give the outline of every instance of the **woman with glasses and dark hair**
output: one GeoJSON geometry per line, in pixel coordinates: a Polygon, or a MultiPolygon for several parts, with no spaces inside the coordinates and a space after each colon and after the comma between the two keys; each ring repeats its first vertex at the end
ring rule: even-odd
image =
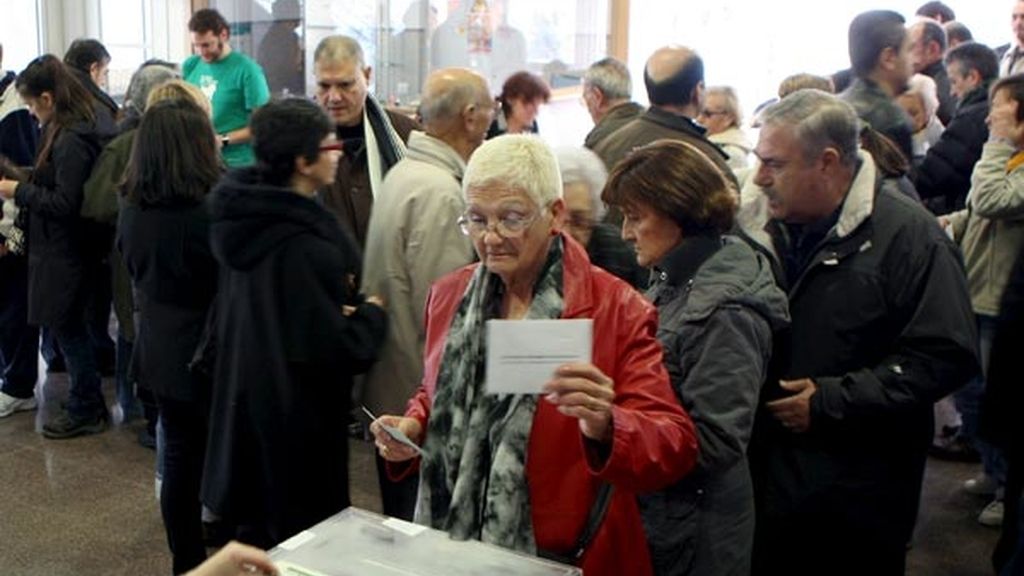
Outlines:
{"type": "Polygon", "coordinates": [[[471,156],[462,181],[467,208],[461,223],[481,261],[446,276],[433,285],[427,304],[424,379],[404,416],[384,415],[371,425],[379,451],[397,478],[419,466],[420,484],[415,521],[450,533],[454,539],[473,539],[582,566],[586,574],[650,574],[651,567],[635,493],[661,489],[685,475],[694,464],[697,448],[692,423],[673,396],[655,335],[656,318],[653,307],[625,282],[591,265],[583,248],[565,232],[566,210],[555,154],[540,139],[525,135],[507,135],[486,142],[471,156]],[[566,363],[553,371],[541,394],[487,394],[485,366],[488,350],[487,324],[492,319],[524,320],[593,319],[592,363],[566,363]],[[381,425],[395,426],[422,447],[422,458],[412,463],[418,452],[392,438],[381,425]]]}
{"type": "Polygon", "coordinates": [[[761,387],[766,379],[774,332],[789,324],[787,296],[776,286],[770,263],[741,240],[730,235],[736,204],[728,179],[702,152],[684,142],[661,140],[636,150],[613,169],[603,194],[605,201],[623,211],[622,237],[635,246],[638,264],[653,269],[653,283],[646,295],[658,307],[658,338],[664,347],[666,363],[676,395],[695,422],[701,450],[695,472],[665,491],[640,496],[639,501],[657,574],[740,575],[750,574],[754,524],[754,499],[746,455],[761,387]]]}
{"type": "Polygon", "coordinates": [[[333,182],[341,149],[328,118],[318,105],[300,98],[273,101],[254,112],[251,124],[256,165],[229,173],[211,196],[212,250],[220,265],[217,349],[209,445],[203,487],[203,502],[228,523],[240,526],[239,539],[267,548],[349,506],[347,415],[349,411],[352,377],[369,369],[384,341],[387,317],[378,298],[364,298],[354,289],[360,263],[355,241],[340,229],[336,219],[314,197],[316,190],[333,182]]]}
{"type": "Polygon", "coordinates": [[[173,559],[173,572],[178,575],[200,564],[206,557],[202,535],[200,489],[205,452],[209,406],[210,384],[187,369],[199,346],[217,288],[217,266],[210,251],[209,220],[204,199],[221,174],[216,138],[208,115],[193,103],[179,99],[155,103],[143,116],[134,138],[122,189],[124,199],[118,222],[118,245],[136,291],[139,325],[134,354],[138,378],[155,396],[165,436],[160,504],[173,559]]]}
{"type": "MultiPolygon", "coordinates": [[[[93,98],[56,57],[45,55],[33,61],[17,78],[16,86],[20,95],[43,126],[42,142],[31,178],[26,182],[0,181],[0,197],[11,198],[29,219],[27,245],[29,264],[29,322],[51,329],[66,358],[71,382],[70,397],[62,413],[42,427],[47,438],[65,438],[104,431],[109,417],[101,391],[94,350],[86,326],[86,304],[98,280],[89,254],[86,222],[80,216],[84,185],[105,142],[105,128],[97,115],[93,98]]],[[[32,390],[26,390],[16,396],[25,410],[36,407],[32,390]]]]}

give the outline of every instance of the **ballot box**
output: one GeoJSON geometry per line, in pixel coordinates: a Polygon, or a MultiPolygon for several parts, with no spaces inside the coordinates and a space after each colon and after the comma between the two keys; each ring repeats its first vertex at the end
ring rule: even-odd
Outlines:
{"type": "Polygon", "coordinates": [[[477,575],[556,576],[583,575],[579,568],[551,562],[476,541],[457,541],[450,539],[446,533],[356,508],[350,508],[286,540],[270,551],[270,555],[281,571],[281,576],[463,576],[477,575]]]}

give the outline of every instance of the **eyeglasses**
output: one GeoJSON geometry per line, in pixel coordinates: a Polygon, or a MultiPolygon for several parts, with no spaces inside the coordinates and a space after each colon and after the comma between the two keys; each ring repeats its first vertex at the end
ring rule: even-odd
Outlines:
{"type": "Polygon", "coordinates": [[[720,110],[715,111],[711,110],[704,109],[699,112],[699,116],[708,117],[712,117],[716,116],[727,115],[728,111],[720,110]]]}
{"type": "Polygon", "coordinates": [[[489,223],[488,218],[478,213],[468,212],[459,218],[458,223],[461,230],[466,236],[477,237],[492,229],[500,236],[506,238],[520,237],[539,217],[540,213],[527,215],[520,212],[510,211],[499,216],[494,224],[489,223]]]}

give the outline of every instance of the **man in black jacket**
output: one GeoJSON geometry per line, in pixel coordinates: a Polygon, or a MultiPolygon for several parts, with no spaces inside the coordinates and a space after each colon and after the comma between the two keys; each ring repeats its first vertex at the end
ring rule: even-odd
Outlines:
{"type": "Polygon", "coordinates": [[[939,104],[937,115],[943,125],[948,125],[952,117],[957,102],[950,90],[950,82],[943,61],[943,57],[947,47],[947,36],[943,26],[931,19],[924,19],[909,27],[909,33],[911,45],[910,52],[913,71],[928,76],[933,79],[936,85],[939,104]]]}
{"type": "Polygon", "coordinates": [[[975,42],[967,42],[949,51],[945,60],[952,91],[960,101],[954,115],[937,143],[929,149],[915,175],[914,183],[919,195],[933,213],[940,215],[962,209],[971,183],[971,175],[989,135],[985,120],[989,112],[988,88],[998,75],[998,61],[990,48],[975,42]]]}
{"type": "Polygon", "coordinates": [[[774,256],[780,284],[788,290],[792,322],[790,332],[773,358],[775,377],[767,382],[750,450],[758,517],[754,559],[756,574],[903,574],[906,548],[915,522],[927,450],[932,436],[932,404],[959,386],[976,371],[974,320],[959,252],[928,213],[880,175],[870,154],[858,150],[859,124],[853,108],[822,91],[804,90],[787,97],[766,112],[756,151],[761,164],[744,190],[739,224],[763,251],[774,256]]]}

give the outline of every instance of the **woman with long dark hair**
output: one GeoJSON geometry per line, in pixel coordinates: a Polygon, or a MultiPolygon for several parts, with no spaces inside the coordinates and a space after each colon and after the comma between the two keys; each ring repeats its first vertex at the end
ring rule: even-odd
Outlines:
{"type": "Polygon", "coordinates": [[[201,341],[217,286],[217,265],[210,251],[209,220],[204,199],[221,174],[213,127],[207,114],[193,103],[179,99],[157,102],[146,111],[136,134],[123,186],[124,204],[119,216],[118,244],[135,288],[140,317],[135,350],[139,378],[155,395],[164,431],[165,444],[161,507],[176,574],[187,572],[206,558],[202,537],[200,491],[208,424],[210,383],[188,369],[201,341]]]}
{"type": "Polygon", "coordinates": [[[60,415],[43,426],[43,436],[59,439],[100,432],[106,428],[109,417],[102,395],[93,346],[87,333],[85,315],[89,292],[95,281],[85,248],[87,238],[85,222],[80,216],[84,185],[104,144],[105,127],[97,119],[94,99],[55,56],[45,55],[34,60],[16,79],[16,89],[43,126],[42,142],[32,176],[28,182],[0,181],[0,197],[12,198],[28,217],[29,299],[29,322],[50,328],[66,357],[71,383],[69,399],[60,415]]]}

